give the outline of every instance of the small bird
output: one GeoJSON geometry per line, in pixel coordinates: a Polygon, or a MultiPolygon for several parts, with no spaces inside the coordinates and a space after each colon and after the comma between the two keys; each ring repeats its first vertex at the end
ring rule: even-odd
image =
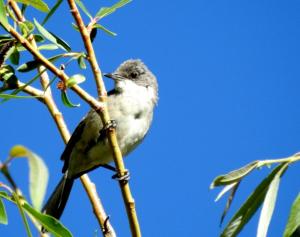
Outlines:
{"type": "MultiPolygon", "coordinates": [[[[124,157],[141,143],[148,131],[152,121],[154,108],[158,100],[158,86],[156,78],[141,60],[131,60],[124,61],[115,72],[104,75],[114,80],[114,89],[108,92],[108,109],[111,119],[116,123],[116,133],[119,146],[124,157]]],[[[100,166],[107,166],[113,159],[113,154],[107,136],[106,125],[105,127],[96,111],[92,109],[88,113],[79,124],[72,135],[63,152],[60,159],[65,162],[62,171],[64,175],[43,208],[43,212],[58,219],[61,217],[71,191],[74,180],[84,174],[100,166]]]]}

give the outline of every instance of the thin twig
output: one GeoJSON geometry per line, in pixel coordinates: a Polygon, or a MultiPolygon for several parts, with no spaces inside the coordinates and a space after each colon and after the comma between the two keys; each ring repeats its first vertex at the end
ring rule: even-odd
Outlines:
{"type": "MultiPolygon", "coordinates": [[[[70,134],[68,130],[62,115],[53,99],[50,87],[49,86],[49,78],[47,72],[44,72],[44,66],[40,66],[38,69],[41,74],[41,83],[45,92],[44,102],[53,118],[63,139],[66,144],[70,138],[70,134]]],[[[104,229],[107,216],[103,207],[101,201],[94,184],[86,174],[82,176],[81,175],[80,179],[87,193],[93,208],[96,217],[102,230],[104,229]]],[[[24,21],[25,19],[22,14],[18,6],[14,1],[10,1],[10,5],[20,21],[24,21]]],[[[107,233],[103,233],[103,236],[108,237],[115,237],[116,235],[114,230],[109,221],[106,225],[109,227],[109,231],[107,233]]],[[[81,95],[85,95],[87,100],[93,101],[94,99],[86,93],[79,87],[75,87],[74,90],[81,93],[81,95]]],[[[33,93],[38,93],[37,89],[28,86],[23,89],[27,88],[26,92],[30,94],[33,93]]],[[[39,53],[36,48],[36,44],[33,37],[31,37],[32,48],[36,54],[40,54],[39,53]]],[[[47,69],[57,72],[53,74],[58,75],[58,73],[63,71],[61,71],[51,65],[48,65],[47,69]]],[[[67,80],[67,76],[63,73],[62,73],[60,78],[65,81],[67,80]]],[[[31,48],[31,45],[24,41],[28,48],[31,48]]],[[[36,58],[45,59],[41,57],[37,57],[34,53],[32,53],[36,58]]],[[[98,103],[95,107],[99,108],[98,103]]]]}
{"type": "MultiPolygon", "coordinates": [[[[92,44],[90,37],[89,32],[84,23],[81,17],[75,2],[75,0],[68,0],[71,12],[76,22],[87,52],[88,57],[87,58],[92,69],[97,87],[98,97],[101,102],[107,102],[107,95],[105,87],[103,82],[101,73],[92,44]]],[[[123,182],[120,180],[119,182],[129,221],[131,230],[132,236],[137,237],[141,236],[140,226],[139,225],[135,207],[135,202],[132,196],[128,182],[123,182]]],[[[121,177],[127,173],[122,157],[122,154],[118,144],[116,136],[115,129],[109,129],[109,136],[108,136],[113,153],[115,165],[119,176],[121,177]]],[[[102,120],[103,124],[107,124],[111,120],[106,106],[104,106],[102,110],[98,112],[102,120]]]]}

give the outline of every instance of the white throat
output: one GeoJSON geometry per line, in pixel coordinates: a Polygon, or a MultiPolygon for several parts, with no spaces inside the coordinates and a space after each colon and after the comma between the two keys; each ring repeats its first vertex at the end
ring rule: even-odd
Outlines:
{"type": "Polygon", "coordinates": [[[134,82],[130,80],[119,80],[121,81],[116,81],[115,85],[115,89],[119,92],[124,94],[125,96],[128,95],[136,97],[136,98],[146,102],[151,101],[152,101],[154,105],[155,101],[156,93],[154,90],[151,86],[147,86],[147,87],[139,85],[134,82]]]}

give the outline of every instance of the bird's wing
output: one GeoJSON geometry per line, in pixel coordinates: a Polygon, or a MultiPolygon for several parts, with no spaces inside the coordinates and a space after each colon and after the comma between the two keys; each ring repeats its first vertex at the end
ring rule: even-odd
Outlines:
{"type": "Polygon", "coordinates": [[[84,118],[78,125],[73,133],[66,146],[64,151],[63,152],[60,159],[64,161],[64,165],[62,170],[63,174],[67,169],[69,165],[69,162],[72,151],[75,145],[80,139],[83,132],[85,125],[85,123],[84,118]]]}
{"type": "MultiPolygon", "coordinates": [[[[66,146],[64,151],[61,156],[61,160],[64,160],[64,165],[62,171],[64,174],[69,167],[71,155],[74,148],[77,144],[80,148],[84,147],[83,152],[86,153],[98,142],[106,138],[106,134],[100,132],[103,127],[101,120],[97,113],[92,109],[88,114],[79,124],[76,128],[66,146]]],[[[108,92],[108,96],[110,97],[118,94],[118,92],[114,89],[108,92]]]]}

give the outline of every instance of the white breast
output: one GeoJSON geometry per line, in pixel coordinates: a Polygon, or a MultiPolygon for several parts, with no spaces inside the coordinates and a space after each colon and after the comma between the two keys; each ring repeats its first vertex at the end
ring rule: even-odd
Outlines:
{"type": "Polygon", "coordinates": [[[125,80],[120,82],[116,84],[116,89],[119,89],[121,91],[121,95],[115,97],[108,101],[108,105],[109,111],[111,118],[117,121],[117,136],[120,147],[123,155],[126,155],[140,143],[146,134],[150,126],[152,120],[154,103],[153,105],[152,99],[154,95],[152,88],[147,88],[143,86],[140,86],[133,82],[129,80],[125,80]]]}

